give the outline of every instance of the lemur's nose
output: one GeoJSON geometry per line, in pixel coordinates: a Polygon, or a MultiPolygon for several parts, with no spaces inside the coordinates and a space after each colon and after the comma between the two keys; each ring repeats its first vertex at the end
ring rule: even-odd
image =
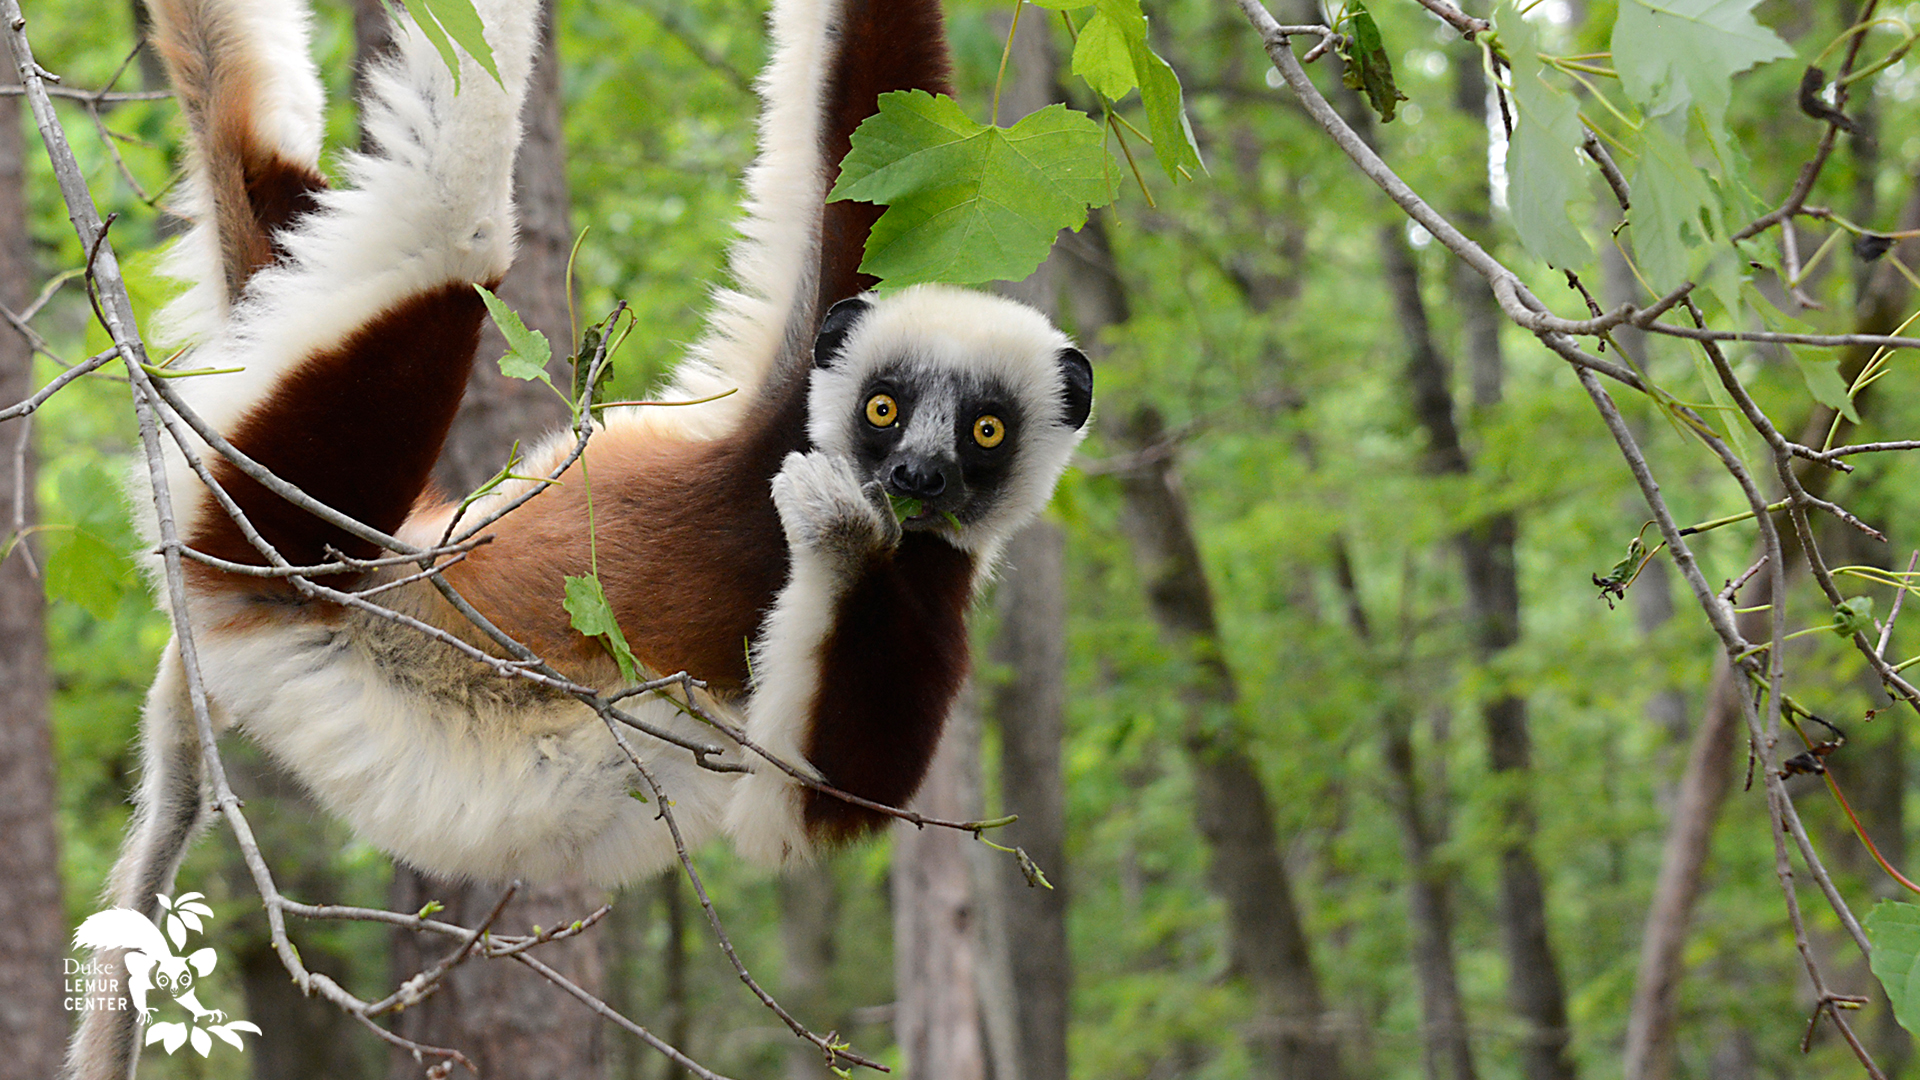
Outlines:
{"type": "Polygon", "coordinates": [[[935,466],[902,462],[891,470],[889,485],[896,495],[927,500],[937,498],[945,491],[947,482],[944,473],[935,466]]]}

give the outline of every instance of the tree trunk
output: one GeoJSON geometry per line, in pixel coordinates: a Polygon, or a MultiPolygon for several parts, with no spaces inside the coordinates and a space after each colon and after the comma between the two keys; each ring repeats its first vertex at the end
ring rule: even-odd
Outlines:
{"type": "MultiPolygon", "coordinates": [[[[895,1034],[913,1080],[986,1080],[988,1069],[978,987],[980,957],[977,945],[973,885],[967,847],[976,841],[956,830],[895,823],[892,877],[896,997],[895,1034]]],[[[973,819],[979,810],[978,724],[969,695],[962,696],[913,806],[927,815],[957,820],[973,819]]]]}
{"type": "MultiPolygon", "coordinates": [[[[1142,408],[1132,416],[1117,440],[1141,452],[1138,471],[1122,477],[1127,528],[1155,620],[1168,641],[1196,657],[1199,673],[1188,693],[1188,735],[1182,742],[1194,774],[1196,824],[1209,850],[1209,884],[1226,906],[1229,968],[1252,986],[1258,1011],[1250,1034],[1264,1073],[1287,1080],[1339,1080],[1343,1075],[1337,1035],[1327,1027],[1318,981],[1272,823],[1271,802],[1231,718],[1239,695],[1222,656],[1212,602],[1176,471],[1157,414],[1142,408]]],[[[1126,292],[1117,275],[1101,217],[1096,213],[1078,235],[1063,238],[1055,253],[1082,347],[1099,363],[1101,331],[1130,317],[1126,292]]]]}
{"type": "MultiPolygon", "coordinates": [[[[1577,1074],[1567,1050],[1570,1040],[1563,983],[1548,931],[1543,881],[1531,850],[1536,824],[1531,795],[1522,783],[1501,809],[1504,825],[1499,856],[1499,916],[1502,950],[1508,965],[1510,1004],[1529,1029],[1522,1042],[1524,1071],[1529,1080],[1571,1080],[1577,1074]]],[[[1471,470],[1455,418],[1450,373],[1428,327],[1417,266],[1398,226],[1385,226],[1379,236],[1385,273],[1408,348],[1408,376],[1414,415],[1428,435],[1428,468],[1438,474],[1463,474],[1471,470]]],[[[1468,630],[1482,664],[1490,662],[1519,639],[1519,601],[1514,552],[1518,523],[1503,511],[1471,525],[1458,538],[1464,568],[1468,630]]],[[[1525,699],[1504,693],[1481,706],[1490,766],[1495,773],[1530,773],[1530,742],[1525,699]]],[[[1497,398],[1501,364],[1497,352],[1475,358],[1476,380],[1484,394],[1497,398]]],[[[1496,335],[1480,342],[1482,348],[1498,349],[1496,335]]]]}
{"type": "MultiPolygon", "coordinates": [[[[1413,963],[1420,984],[1423,1026],[1422,1065],[1428,1080],[1474,1080],[1477,1075],[1454,956],[1450,872],[1433,854],[1444,839],[1444,819],[1433,821],[1420,777],[1412,736],[1413,714],[1403,700],[1390,703],[1382,716],[1383,756],[1390,778],[1389,799],[1399,820],[1407,866],[1409,917],[1414,936],[1413,963]]],[[[1347,604],[1349,623],[1363,643],[1373,644],[1372,628],[1362,603],[1346,545],[1339,541],[1334,548],[1335,573],[1347,604]]]]}
{"type": "MultiPolygon", "coordinates": [[[[660,875],[658,882],[667,931],[663,945],[662,963],[667,1037],[670,1044],[692,1058],[690,1043],[693,1015],[691,997],[687,980],[687,888],[682,882],[680,868],[676,867],[660,875]]],[[[671,1061],[664,1061],[662,1075],[665,1080],[682,1080],[691,1075],[685,1068],[671,1061]]]]}
{"type": "MultiPolygon", "coordinates": [[[[1064,532],[1043,518],[1009,541],[997,590],[998,630],[990,652],[1009,674],[988,693],[986,713],[1000,733],[999,787],[1003,800],[996,813],[1017,814],[1020,821],[996,833],[996,843],[1023,848],[1047,876],[1051,888],[1031,886],[1012,859],[976,844],[972,850],[981,902],[983,1014],[995,1080],[1067,1080],[1072,970],[1066,923],[1068,901],[1065,804],[1061,757],[1065,728],[1065,675],[1064,532]]],[[[1050,22],[1031,11],[1021,22],[1011,44],[1010,76],[1000,100],[999,124],[1009,124],[1063,98],[1050,22]]],[[[1026,281],[1004,285],[999,291],[1059,319],[1058,282],[1063,256],[1052,255],[1026,281]]]]}
{"type": "MultiPolygon", "coordinates": [[[[1628,1080],[1663,1080],[1671,1074],[1677,993],[1692,910],[1698,898],[1715,823],[1734,780],[1733,756],[1745,737],[1737,687],[1724,660],[1718,668],[1683,774],[1663,848],[1661,866],[1645,921],[1638,973],[1629,1013],[1623,1075],[1628,1080]]],[[[1770,579],[1762,573],[1751,586],[1744,604],[1766,604],[1770,579]]]]}
{"type": "Polygon", "coordinates": [[[1225,904],[1229,971],[1246,979],[1256,993],[1259,1012],[1252,1028],[1265,1073],[1286,1080],[1332,1080],[1343,1075],[1337,1034],[1329,1028],[1309,948],[1273,827],[1271,803],[1256,767],[1245,749],[1235,716],[1239,693],[1222,653],[1213,604],[1190,523],[1185,497],[1157,415],[1149,408],[1138,411],[1121,437],[1138,449],[1163,447],[1163,453],[1143,452],[1138,470],[1122,476],[1125,503],[1123,522],[1145,583],[1152,614],[1171,644],[1192,656],[1198,673],[1186,691],[1187,721],[1183,744],[1193,775],[1196,825],[1209,850],[1209,883],[1225,904]]]}
{"type": "Polygon", "coordinates": [[[1014,1026],[1010,1056],[1018,1064],[1018,1080],[1066,1080],[1072,967],[1067,938],[1068,872],[1065,843],[1065,795],[1061,759],[1065,722],[1065,635],[1064,532],[1045,519],[1028,527],[1010,542],[998,595],[999,633],[993,647],[993,658],[1011,674],[989,694],[989,711],[1000,733],[1001,812],[1018,814],[1021,820],[1001,831],[996,842],[1022,847],[1047,876],[1052,889],[1031,886],[1009,858],[990,859],[1001,901],[1014,1026]]]}
{"type": "MultiPolygon", "coordinates": [[[[821,861],[786,871],[779,883],[780,915],[784,957],[781,1000],[786,1007],[817,1031],[838,1028],[838,1021],[826,1014],[829,1003],[829,977],[835,961],[835,932],[838,915],[838,888],[829,862],[821,861]]],[[[796,1039],[789,1041],[784,1070],[785,1080],[831,1080],[832,1075],[817,1047],[796,1039]]]]}
{"type": "MultiPolygon", "coordinates": [[[[470,959],[452,971],[434,995],[395,1017],[394,1031],[415,1041],[462,1050],[488,1080],[589,1080],[603,1073],[599,1020],[534,973],[512,961],[470,959]]],[[[470,927],[480,924],[500,899],[501,885],[451,885],[416,873],[397,870],[390,906],[399,911],[417,911],[435,899],[446,905],[437,918],[470,927]]],[[[519,934],[564,925],[587,915],[600,900],[599,892],[581,886],[549,885],[523,888],[493,927],[496,933],[519,934]]],[[[598,947],[591,934],[539,946],[537,957],[577,984],[597,994],[602,981],[598,947]]],[[[439,937],[408,936],[395,939],[391,960],[396,977],[405,978],[431,965],[457,945],[439,937]]],[[[422,1069],[410,1054],[396,1049],[389,1060],[392,1080],[416,1080],[422,1069]]]]}
{"type": "MultiPolygon", "coordinates": [[[[70,1017],[62,1011],[62,971],[66,938],[59,868],[55,781],[48,708],[49,692],[42,584],[25,539],[17,539],[15,550],[0,562],[0,688],[0,825],[0,979],[0,1079],[54,1076],[63,1058],[70,1017]]],[[[32,298],[34,273],[25,210],[25,173],[17,96],[0,99],[0,303],[17,312],[32,298]]],[[[0,546],[36,521],[30,417],[0,427],[0,546]]],[[[0,406],[11,405],[32,393],[32,351],[20,334],[0,329],[0,406]]]]}

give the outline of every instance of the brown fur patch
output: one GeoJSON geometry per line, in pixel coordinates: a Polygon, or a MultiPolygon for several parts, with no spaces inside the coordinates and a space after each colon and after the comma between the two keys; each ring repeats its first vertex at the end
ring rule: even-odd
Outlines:
{"type": "MultiPolygon", "coordinates": [[[[312,356],[278,382],[269,396],[248,412],[227,436],[235,446],[274,473],[324,503],[384,532],[398,529],[423,489],[465,387],[485,308],[471,284],[455,282],[401,301],[335,348],[312,356]]],[[[327,545],[359,558],[375,555],[375,547],[288,503],[216,455],[211,472],[265,539],[295,565],[323,562],[327,545]]],[[[263,565],[264,560],[209,494],[202,493],[203,507],[188,544],[206,553],[234,562],[263,565]]],[[[230,590],[286,598],[292,589],[283,581],[213,574],[199,579],[230,590]]]]}
{"type": "Polygon", "coordinates": [[[591,442],[584,480],[578,465],[553,487],[497,525],[496,539],[448,571],[449,580],[487,617],[554,662],[576,667],[597,657],[601,647],[575,632],[563,607],[564,577],[589,573],[587,494],[590,480],[600,576],[624,632],[639,659],[657,673],[688,671],[730,697],[747,688],[747,651],[787,574],[787,545],[769,494],[771,481],[792,442],[775,425],[731,439],[695,443],[615,430],[591,442]]]}
{"type": "MultiPolygon", "coordinates": [[[[974,567],[971,557],[932,535],[909,533],[891,559],[875,561],[841,601],[833,629],[822,650],[823,665],[803,752],[829,783],[851,793],[892,806],[903,806],[920,787],[970,662],[966,626],[974,567]]],[[[829,843],[853,839],[886,824],[888,817],[810,789],[805,795],[804,819],[811,838],[829,843]]]]}

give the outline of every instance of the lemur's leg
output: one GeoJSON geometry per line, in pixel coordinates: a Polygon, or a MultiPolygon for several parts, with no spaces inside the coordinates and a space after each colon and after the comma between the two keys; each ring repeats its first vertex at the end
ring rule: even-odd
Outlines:
{"type": "MultiPolygon", "coordinates": [[[[230,214],[215,200],[224,280],[244,282],[225,320],[193,355],[193,365],[245,371],[181,380],[192,404],[240,450],[320,501],[384,532],[396,531],[423,491],[464,389],[485,311],[474,285],[498,283],[513,255],[512,163],[519,140],[519,110],[537,36],[535,0],[480,0],[477,6],[500,73],[500,83],[462,52],[459,87],[434,48],[403,18],[395,56],[370,73],[362,116],[374,152],[346,156],[346,188],[308,193],[315,208],[264,234],[272,260],[253,269],[261,235],[248,232],[246,215],[230,214]]],[[[212,462],[215,476],[266,540],[296,565],[324,561],[327,547],[364,558],[374,546],[290,505],[221,459],[212,462]]],[[[208,496],[184,498],[198,486],[177,462],[170,474],[182,503],[183,534],[191,546],[236,562],[263,560],[208,496]]],[[[247,159],[262,139],[231,148],[217,139],[201,146],[210,190],[246,186],[247,159]]],[[[196,571],[194,585],[200,595],[290,600],[286,583],[196,571]]],[[[201,55],[214,74],[207,85],[248,87],[262,54],[234,56],[215,50],[201,55]]],[[[225,13],[228,0],[212,0],[202,11],[225,13]]]]}

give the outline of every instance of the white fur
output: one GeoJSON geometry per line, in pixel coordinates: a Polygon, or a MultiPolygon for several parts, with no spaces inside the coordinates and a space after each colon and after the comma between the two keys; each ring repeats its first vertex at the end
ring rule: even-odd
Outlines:
{"type": "MultiPolygon", "coordinates": [[[[747,737],[788,762],[803,763],[802,742],[818,694],[821,653],[840,599],[873,552],[897,545],[901,531],[890,511],[853,470],[853,429],[866,381],[879,368],[903,361],[913,367],[964,372],[996,380],[1022,404],[1027,420],[1018,437],[1015,466],[1001,484],[991,515],[945,537],[975,557],[975,586],[989,578],[1003,544],[1043,508],[1085,431],[1067,423],[1060,352],[1072,342],[1031,307],[1004,298],[942,286],[917,286],[877,299],[850,331],[833,365],[813,370],[809,401],[809,434],[817,450],[788,457],[772,488],[791,550],[791,572],[754,649],[754,690],[748,706],[747,737]]],[[[775,866],[806,860],[814,854],[802,823],[801,788],[764,761],[754,760],[754,772],[740,781],[726,815],[726,829],[743,856],[775,866]]],[[[951,401],[933,396],[918,403],[903,446],[915,444],[927,457],[950,453],[954,427],[951,401]]]]}
{"type": "MultiPolygon", "coordinates": [[[[897,544],[902,531],[882,494],[868,495],[847,457],[818,452],[789,454],[771,489],[791,551],[790,579],[777,599],[754,650],[754,690],[748,706],[747,738],[783,761],[809,769],[800,741],[820,689],[821,648],[830,632],[838,603],[868,558],[897,544]]],[[[726,828],[737,849],[751,860],[772,865],[808,860],[813,852],[801,824],[801,789],[776,767],[756,756],[750,763],[754,771],[739,781],[726,815],[726,828]]]]}
{"type": "Polygon", "coordinates": [[[745,175],[745,215],[728,261],[734,287],[717,289],[707,330],[674,372],[671,385],[656,396],[663,400],[697,400],[735,389],[735,394],[700,406],[610,411],[606,419],[610,430],[632,425],[697,438],[714,438],[733,430],[754,405],[756,393],[782,361],[807,364],[815,321],[813,256],[827,189],[820,152],[822,103],[834,47],[833,27],[840,12],[840,0],[778,0],[770,12],[771,58],[758,81],[763,106],[758,126],[760,153],[745,175]]]}
{"type": "MultiPolygon", "coordinates": [[[[613,885],[669,863],[674,851],[656,807],[630,796],[641,782],[597,717],[578,702],[502,694],[433,642],[413,641],[398,661],[380,649],[387,628],[333,613],[235,633],[213,628],[257,622],[243,601],[218,593],[196,599],[193,616],[208,690],[220,720],[247,732],[371,842],[422,868],[449,876],[546,878],[576,870],[613,885]],[[412,679],[444,671],[440,692],[422,692],[412,679]]],[[[191,358],[193,367],[246,369],[177,382],[203,417],[227,431],[307,358],[336,344],[406,296],[452,283],[486,281],[504,274],[512,254],[511,168],[535,27],[531,0],[478,0],[505,88],[466,59],[458,96],[438,55],[411,24],[402,25],[398,58],[372,76],[366,123],[379,151],[346,158],[348,188],[323,194],[320,208],[283,239],[289,258],[260,272],[191,358]]],[[[841,594],[869,557],[899,541],[898,522],[852,470],[846,425],[865,374],[898,359],[990,375],[1026,404],[1018,461],[991,516],[950,537],[986,575],[1003,540],[1040,509],[1081,434],[1062,418],[1058,353],[1069,342],[1034,311],[1007,300],[943,287],[916,287],[875,301],[832,368],[811,375],[811,430],[819,450],[790,456],[772,491],[793,553],[791,571],[754,649],[754,684],[744,722],[756,742],[795,764],[819,685],[820,652],[841,594]]],[[[748,218],[731,259],[739,290],[721,293],[710,331],[663,397],[701,397],[733,386],[746,391],[709,406],[616,414],[608,428],[644,423],[686,437],[710,437],[735,428],[778,363],[808,363],[814,324],[812,266],[825,184],[818,159],[820,99],[838,0],[776,0],[774,57],[763,80],[762,154],[749,177],[748,218]]],[[[777,862],[808,856],[796,785],[760,761],[746,778],[700,769],[685,751],[628,733],[669,794],[686,841],[696,844],[723,823],[748,856],[777,862]]],[[[168,464],[183,532],[212,507],[176,454],[168,464]]],[[[657,698],[627,702],[640,719],[708,741],[711,733],[657,698]]],[[[562,432],[533,453],[520,472],[542,474],[573,441],[562,432]]],[[[289,115],[318,103],[284,91],[289,115]]],[[[402,531],[426,540],[439,530],[417,520],[402,531]]],[[[218,275],[217,258],[193,272],[218,275]]]]}
{"type": "MultiPolygon", "coordinates": [[[[514,877],[550,879],[578,871],[598,884],[618,885],[674,859],[673,842],[653,803],[630,795],[647,789],[596,715],[570,698],[506,707],[430,698],[394,681],[361,646],[358,634],[310,624],[293,624],[265,632],[200,634],[201,664],[210,696],[220,701],[241,730],[293,772],[329,809],[345,818],[360,836],[414,866],[447,877],[498,880],[514,877]]],[[[675,819],[690,845],[715,831],[731,776],[700,769],[687,753],[635,733],[631,740],[672,798],[675,819]]],[[[711,730],[655,697],[628,700],[627,711],[642,720],[705,741],[711,730]]],[[[421,639],[413,648],[441,649],[421,639]]]]}

